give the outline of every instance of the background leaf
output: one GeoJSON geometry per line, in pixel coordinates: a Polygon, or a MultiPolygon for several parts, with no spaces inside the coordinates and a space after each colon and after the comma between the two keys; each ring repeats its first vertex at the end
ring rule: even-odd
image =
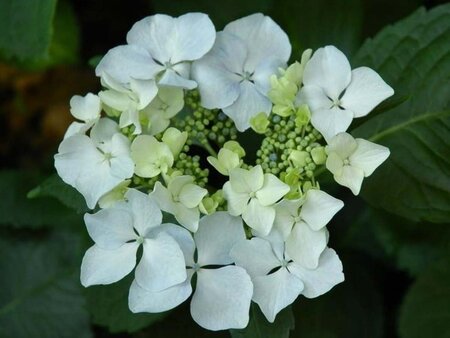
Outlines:
{"type": "Polygon", "coordinates": [[[295,323],[291,308],[290,306],[281,311],[277,316],[274,323],[269,323],[260,310],[258,305],[252,302],[250,313],[250,321],[247,327],[242,330],[230,330],[231,338],[264,338],[268,337],[275,338],[288,338],[290,335],[290,331],[294,329],[295,323]]]}
{"type": "Polygon", "coordinates": [[[40,184],[33,189],[28,195],[33,198],[53,197],[69,208],[75,210],[79,213],[83,213],[88,211],[84,197],[76,190],[72,187],[62,181],[62,180],[57,174],[53,174],[40,184]]]}
{"type": "Polygon", "coordinates": [[[383,311],[381,295],[373,274],[377,270],[370,263],[369,259],[359,256],[359,259],[352,258],[351,255],[340,255],[344,266],[345,282],[336,286],[329,292],[315,299],[308,299],[301,297],[295,304],[294,310],[296,321],[296,328],[292,337],[311,338],[383,338],[383,311]],[[364,264],[361,263],[364,258],[364,264]],[[370,266],[370,270],[366,267],[370,266]]]}
{"type": "Polygon", "coordinates": [[[128,293],[134,276],[131,275],[116,283],[110,285],[94,286],[87,288],[85,293],[87,298],[88,308],[92,316],[92,319],[95,324],[107,327],[111,333],[115,333],[124,331],[129,332],[135,332],[158,321],[163,319],[167,313],[159,313],[153,314],[143,313],[135,314],[130,311],[128,305],[128,293]]]}
{"type": "Polygon", "coordinates": [[[32,60],[43,58],[47,56],[53,32],[52,25],[53,18],[56,6],[56,0],[16,0],[12,1],[0,1],[0,33],[0,55],[6,59],[18,59],[19,61],[32,60]]]}
{"type": "Polygon", "coordinates": [[[308,48],[316,49],[329,44],[335,45],[342,50],[349,56],[357,49],[362,40],[363,7],[361,0],[300,0],[296,1],[284,0],[274,2],[270,15],[273,15],[274,20],[280,24],[286,31],[294,48],[293,58],[299,59],[302,51],[308,48]]]}
{"type": "MultiPolygon", "coordinates": [[[[56,226],[61,227],[70,224],[77,224],[81,223],[81,215],[77,215],[70,209],[53,198],[28,199],[27,194],[40,180],[39,176],[25,171],[0,171],[0,191],[5,193],[0,204],[0,225],[10,225],[17,228],[38,228],[46,226],[56,226]]],[[[64,194],[64,199],[68,199],[70,195],[64,192],[69,188],[63,188],[63,190],[54,190],[54,193],[64,194]]],[[[51,194],[46,195],[51,197],[51,194]]]]}
{"type": "Polygon", "coordinates": [[[412,286],[406,296],[401,309],[399,331],[401,338],[421,338],[425,337],[442,338],[446,338],[450,337],[450,306],[450,263],[449,265],[448,254],[445,259],[433,265],[422,275],[417,280],[412,286]]]}
{"type": "Polygon", "coordinates": [[[371,118],[354,130],[353,134],[387,146],[392,150],[389,160],[378,169],[374,175],[363,184],[363,196],[372,204],[414,221],[445,222],[450,221],[450,205],[447,200],[450,193],[450,141],[448,137],[450,129],[450,53],[450,4],[437,7],[429,11],[420,9],[407,18],[392,26],[386,28],[373,39],[366,42],[357,54],[354,65],[365,65],[375,69],[396,91],[396,96],[406,95],[411,98],[393,109],[377,115],[371,118]]]}
{"type": "Polygon", "coordinates": [[[52,234],[38,240],[30,239],[25,236],[2,236],[0,243],[0,270],[2,274],[0,281],[0,337],[29,338],[87,338],[92,337],[89,326],[89,317],[85,307],[85,301],[81,291],[79,279],[79,242],[74,234],[56,235],[52,234]]]}

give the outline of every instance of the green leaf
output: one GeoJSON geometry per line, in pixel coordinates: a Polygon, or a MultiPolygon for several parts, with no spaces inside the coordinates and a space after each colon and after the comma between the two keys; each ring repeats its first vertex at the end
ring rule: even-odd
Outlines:
{"type": "Polygon", "coordinates": [[[420,276],[408,291],[401,308],[399,326],[400,338],[421,338],[425,337],[442,338],[446,338],[450,337],[450,306],[450,264],[447,256],[443,261],[438,262],[431,267],[420,276]]]}
{"type": "Polygon", "coordinates": [[[166,316],[168,312],[152,314],[144,313],[135,314],[130,311],[128,307],[128,293],[134,276],[129,276],[118,282],[110,285],[93,286],[86,289],[86,293],[88,305],[88,309],[92,316],[92,320],[96,324],[107,327],[111,333],[124,332],[134,332],[161,320],[166,316]]]}
{"type": "Polygon", "coordinates": [[[49,47],[49,55],[48,60],[44,60],[47,66],[58,64],[72,64],[78,61],[80,50],[80,32],[79,27],[75,13],[69,2],[59,0],[54,21],[54,33],[53,38],[49,47]]]}
{"type": "Polygon", "coordinates": [[[356,250],[363,252],[380,261],[387,266],[395,267],[406,272],[412,276],[416,276],[434,262],[444,256],[446,252],[446,247],[450,245],[450,227],[446,224],[422,223],[415,223],[394,215],[358,204],[348,210],[344,209],[342,214],[338,214],[335,223],[337,229],[335,228],[337,247],[356,250]],[[354,210],[360,210],[355,216],[354,210]]]}
{"type": "Polygon", "coordinates": [[[12,1],[1,1],[0,4],[0,33],[0,56],[5,59],[16,59],[20,61],[40,59],[46,57],[48,53],[53,31],[52,24],[56,6],[56,0],[14,0],[12,1]]]}
{"type": "Polygon", "coordinates": [[[296,1],[286,0],[279,0],[274,2],[273,7],[270,13],[276,22],[285,29],[294,48],[293,58],[299,59],[302,51],[308,48],[316,49],[329,44],[335,45],[349,55],[356,51],[362,40],[363,6],[362,0],[300,0],[296,1]]]}
{"type": "Polygon", "coordinates": [[[294,309],[296,321],[296,328],[292,337],[311,338],[383,338],[383,328],[384,316],[381,295],[374,281],[373,269],[367,256],[357,260],[355,255],[341,255],[343,263],[346,280],[324,295],[314,299],[307,299],[302,297],[296,301],[294,309]]]}
{"type": "Polygon", "coordinates": [[[387,146],[391,151],[391,155],[387,162],[378,169],[375,174],[364,182],[362,195],[372,204],[414,221],[426,221],[438,223],[450,222],[450,205],[447,200],[450,193],[450,139],[448,135],[450,128],[450,86],[448,86],[450,70],[450,46],[448,38],[450,34],[450,3],[428,11],[420,9],[405,19],[392,26],[386,28],[373,39],[366,42],[356,56],[355,64],[369,66],[377,71],[394,88],[397,97],[409,96],[410,99],[390,110],[370,118],[360,126],[354,130],[353,134],[387,146]]]}
{"type": "Polygon", "coordinates": [[[0,242],[0,269],[2,276],[0,280],[0,337],[29,338],[60,338],[87,338],[92,337],[89,322],[89,316],[85,308],[85,301],[80,288],[78,264],[79,260],[78,249],[74,234],[52,235],[36,240],[28,239],[22,234],[16,237],[2,235],[0,242]]]}
{"type": "Polygon", "coordinates": [[[67,207],[77,211],[79,213],[85,213],[88,209],[84,197],[76,190],[72,187],[62,181],[62,180],[57,174],[53,174],[40,184],[28,193],[28,197],[32,198],[51,197],[55,198],[67,207]]]}
{"type": "Polygon", "coordinates": [[[0,190],[3,194],[2,199],[2,203],[0,203],[0,225],[10,225],[17,228],[37,228],[45,226],[56,226],[60,227],[69,224],[75,224],[81,222],[81,216],[76,214],[70,209],[53,198],[27,199],[27,193],[41,180],[38,176],[32,173],[21,171],[0,171],[0,190]]]}
{"type": "Polygon", "coordinates": [[[256,304],[252,303],[250,314],[250,321],[247,327],[241,330],[230,330],[231,338],[264,338],[268,337],[273,338],[288,338],[291,330],[295,327],[295,323],[291,308],[290,306],[281,311],[277,316],[274,323],[269,323],[264,316],[256,304]]]}

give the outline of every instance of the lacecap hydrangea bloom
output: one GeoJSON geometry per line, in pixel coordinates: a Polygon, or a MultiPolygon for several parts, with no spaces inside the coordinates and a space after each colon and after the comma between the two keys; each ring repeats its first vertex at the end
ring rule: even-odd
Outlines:
{"type": "Polygon", "coordinates": [[[291,48],[287,35],[272,19],[262,14],[253,14],[230,23],[219,33],[206,14],[190,13],[176,18],[157,14],[138,21],[127,34],[127,44],[109,50],[95,69],[103,87],[99,93],[72,97],[69,110],[77,121],[70,125],[55,157],[55,166],[60,177],[83,195],[91,212],[84,215],[87,230],[94,243],[84,256],[81,268],[81,283],[85,286],[115,283],[132,272],[134,278],[129,293],[129,307],[132,312],[163,312],[174,308],[190,298],[192,318],[205,329],[214,330],[247,327],[251,302],[256,303],[269,322],[273,322],[279,312],[301,296],[312,298],[320,296],[344,280],[343,266],[336,252],[328,246],[330,232],[326,227],[345,203],[320,189],[320,172],[329,170],[337,183],[349,188],[355,195],[359,194],[364,179],[388,158],[389,150],[385,147],[350,135],[347,131],[353,119],[368,115],[373,108],[394,93],[376,72],[366,67],[352,69],[345,55],[333,46],[306,51],[290,64],[291,48]],[[259,147],[255,154],[248,154],[250,147],[240,136],[245,130],[254,135],[250,141],[259,147]]]}

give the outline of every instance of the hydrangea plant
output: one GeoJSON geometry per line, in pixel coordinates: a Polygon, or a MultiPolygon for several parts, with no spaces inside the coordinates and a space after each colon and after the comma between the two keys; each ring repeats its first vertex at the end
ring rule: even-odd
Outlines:
{"type": "Polygon", "coordinates": [[[269,322],[273,322],[280,311],[291,304],[301,295],[308,298],[318,297],[344,281],[343,266],[336,252],[328,247],[329,233],[326,225],[345,204],[321,189],[319,174],[328,169],[337,183],[358,195],[364,179],[389,157],[389,148],[350,135],[347,131],[353,119],[367,115],[381,102],[393,94],[393,89],[372,69],[365,67],[352,69],[345,55],[334,46],[326,46],[315,51],[307,50],[290,64],[291,48],[287,35],[272,19],[262,14],[253,14],[230,23],[219,33],[206,14],[190,13],[176,18],[158,14],[142,19],[133,26],[127,36],[127,44],[110,49],[95,69],[103,87],[99,93],[73,97],[70,103],[72,115],[78,120],[69,127],[55,157],[55,166],[60,177],[83,195],[91,211],[84,216],[88,233],[95,243],[85,254],[81,268],[81,283],[85,286],[115,283],[133,272],[134,278],[129,293],[129,311],[156,313],[173,309],[191,297],[191,317],[201,326],[212,331],[248,326],[251,301],[256,303],[269,322]],[[249,142],[258,144],[258,150],[252,154],[249,142]]]}

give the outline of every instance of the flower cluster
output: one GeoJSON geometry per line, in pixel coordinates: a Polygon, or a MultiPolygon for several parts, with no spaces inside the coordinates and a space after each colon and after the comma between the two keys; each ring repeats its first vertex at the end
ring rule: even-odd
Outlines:
{"type": "Polygon", "coordinates": [[[365,116],[378,104],[393,94],[393,90],[371,69],[363,67],[352,70],[344,54],[332,46],[305,51],[300,60],[287,65],[292,50],[288,37],[278,25],[267,16],[257,13],[230,23],[219,33],[206,14],[190,13],[176,18],[165,15],[154,15],[137,22],[127,34],[127,44],[113,48],[103,57],[95,70],[104,88],[99,93],[73,97],[70,102],[71,112],[78,121],[70,125],[55,157],[55,166],[62,179],[82,194],[93,213],[87,213],[84,218],[89,235],[95,243],[85,254],[81,268],[81,281],[84,286],[115,283],[134,270],[134,279],[129,292],[129,306],[132,312],[160,312],[172,309],[191,297],[191,315],[201,327],[213,330],[247,327],[251,301],[256,302],[269,322],[273,322],[277,314],[301,295],[312,298],[322,295],[344,280],[343,267],[335,251],[328,247],[329,232],[326,225],[345,204],[320,189],[318,174],[328,168],[338,184],[348,187],[355,195],[359,193],[363,179],[371,174],[390,155],[387,148],[362,139],[356,139],[346,132],[353,118],[365,116]],[[248,153],[256,144],[258,151],[248,153]]]}

